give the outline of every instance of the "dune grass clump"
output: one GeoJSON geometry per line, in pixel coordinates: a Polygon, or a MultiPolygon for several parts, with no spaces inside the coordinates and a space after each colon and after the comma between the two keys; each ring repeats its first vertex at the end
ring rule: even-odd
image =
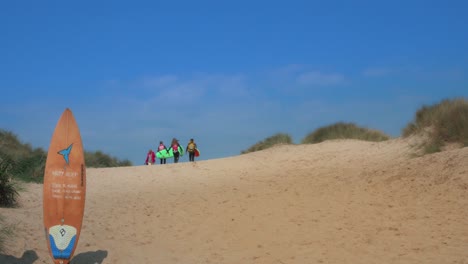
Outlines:
{"type": "Polygon", "coordinates": [[[425,153],[431,153],[441,151],[444,146],[448,143],[456,143],[465,147],[468,146],[468,100],[461,98],[457,98],[455,99],[447,99],[443,100],[439,103],[428,106],[426,105],[421,107],[416,113],[413,121],[408,124],[403,130],[402,133],[403,137],[407,137],[413,135],[417,135],[424,136],[426,139],[422,145],[425,153]]]}
{"type": "MultiPolygon", "coordinates": [[[[1,129],[0,130],[0,157],[7,157],[10,162],[9,174],[15,179],[27,182],[33,182],[42,183],[47,156],[47,152],[41,148],[34,148],[28,143],[22,143],[14,133],[1,129]]],[[[96,168],[101,167],[109,167],[132,166],[132,163],[128,160],[120,160],[100,151],[90,152],[85,150],[85,162],[87,167],[92,167],[96,168]]]]}
{"type": "Polygon", "coordinates": [[[91,152],[85,151],[85,154],[84,152],[86,166],[90,168],[96,168],[113,167],[132,166],[132,163],[128,160],[120,160],[115,157],[113,157],[100,151],[91,152]]]}
{"type": "Polygon", "coordinates": [[[292,139],[290,135],[288,134],[282,133],[278,133],[263,140],[258,142],[246,150],[241,151],[241,154],[258,151],[269,148],[275,145],[280,144],[292,144],[292,139]]]}
{"type": "Polygon", "coordinates": [[[6,225],[3,216],[0,215],[0,253],[4,253],[6,242],[12,237],[13,233],[13,227],[9,225],[6,225]]]}
{"type": "Polygon", "coordinates": [[[47,154],[42,148],[33,148],[29,143],[22,143],[16,135],[11,132],[0,129],[0,156],[7,159],[10,165],[9,172],[14,178],[27,182],[42,182],[42,179],[44,171],[47,154]]]}
{"type": "Polygon", "coordinates": [[[19,194],[16,188],[15,182],[11,179],[11,175],[9,171],[13,166],[12,161],[6,157],[0,157],[0,207],[13,207],[16,203],[19,194]]]}
{"type": "Polygon", "coordinates": [[[353,123],[338,122],[337,123],[319,128],[314,131],[306,136],[301,142],[303,144],[309,144],[322,142],[326,140],[339,139],[355,139],[369,141],[384,141],[390,139],[390,137],[382,132],[365,128],[360,127],[353,123]]]}

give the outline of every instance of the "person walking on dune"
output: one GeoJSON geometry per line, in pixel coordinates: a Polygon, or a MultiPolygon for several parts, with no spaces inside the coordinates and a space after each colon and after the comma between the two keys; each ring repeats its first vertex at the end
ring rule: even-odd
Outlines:
{"type": "Polygon", "coordinates": [[[147,154],[145,162],[145,165],[151,165],[155,163],[155,153],[151,150],[153,149],[150,149],[147,154]]]}
{"type": "Polygon", "coordinates": [[[195,155],[195,151],[197,148],[196,142],[195,144],[193,137],[188,144],[186,148],[186,152],[190,153],[189,154],[189,160],[190,162],[194,162],[195,155]]]}
{"type": "Polygon", "coordinates": [[[173,138],[171,144],[171,146],[174,158],[174,163],[178,163],[180,155],[179,149],[180,145],[177,139],[175,138],[173,138]]]}
{"type": "MultiPolygon", "coordinates": [[[[165,145],[164,145],[163,141],[160,141],[160,143],[158,147],[158,152],[162,151],[165,150],[163,151],[168,151],[165,145]]],[[[166,164],[166,158],[160,158],[160,164],[166,164]]]]}

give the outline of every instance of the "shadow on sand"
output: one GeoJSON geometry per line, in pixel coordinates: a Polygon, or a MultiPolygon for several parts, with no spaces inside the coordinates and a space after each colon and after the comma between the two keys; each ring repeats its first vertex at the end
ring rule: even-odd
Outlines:
{"type": "MultiPolygon", "coordinates": [[[[102,264],[103,261],[108,255],[107,251],[99,250],[98,251],[81,253],[73,257],[70,264],[102,264]]],[[[13,256],[0,254],[0,264],[32,264],[39,259],[37,253],[32,250],[28,250],[23,253],[22,258],[17,258],[13,256]]]]}
{"type": "Polygon", "coordinates": [[[22,258],[17,258],[13,256],[0,254],[0,263],[5,264],[31,264],[38,260],[38,256],[36,252],[32,250],[29,250],[25,251],[21,257],[22,258]]]}
{"type": "Polygon", "coordinates": [[[71,264],[101,264],[108,254],[108,252],[104,250],[97,250],[99,251],[81,253],[73,257],[73,258],[70,263],[71,264]]]}

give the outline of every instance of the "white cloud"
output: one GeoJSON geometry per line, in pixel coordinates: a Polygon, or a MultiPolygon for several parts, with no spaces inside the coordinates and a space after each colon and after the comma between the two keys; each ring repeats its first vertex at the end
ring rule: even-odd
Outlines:
{"type": "MultiPolygon", "coordinates": [[[[305,65],[289,65],[282,70],[285,75],[275,80],[274,69],[267,74],[251,73],[220,74],[200,73],[188,75],[174,74],[147,76],[124,80],[119,79],[111,80],[102,87],[103,92],[92,96],[87,96],[85,101],[69,100],[80,127],[86,148],[90,150],[100,150],[122,158],[128,158],[137,164],[146,151],[160,140],[167,141],[176,136],[183,142],[192,137],[196,138],[203,147],[204,158],[219,157],[236,154],[256,142],[277,132],[286,132],[301,136],[310,129],[311,125],[332,115],[337,109],[328,107],[305,89],[304,85],[328,86],[346,83],[345,75],[337,73],[326,73],[322,71],[312,71],[305,65]],[[318,101],[309,102],[313,98],[318,101]]],[[[52,119],[46,128],[51,127],[55,124],[58,113],[63,109],[53,110],[44,115],[52,119]]],[[[50,129],[40,132],[34,130],[34,135],[42,135],[50,133],[50,129]]],[[[42,136],[44,142],[50,138],[42,136]]],[[[35,119],[43,120],[43,116],[35,119]]]]}
{"type": "Polygon", "coordinates": [[[366,69],[362,72],[363,76],[368,77],[379,77],[388,76],[388,75],[393,73],[394,71],[394,70],[387,68],[370,68],[366,69]]]}
{"type": "Polygon", "coordinates": [[[328,86],[342,84],[346,81],[344,75],[336,73],[327,74],[317,71],[311,71],[309,72],[305,72],[300,74],[297,78],[297,82],[302,85],[311,85],[328,86]]]}
{"type": "Polygon", "coordinates": [[[286,77],[287,77],[298,74],[306,68],[306,65],[300,64],[290,64],[283,67],[281,67],[278,69],[272,71],[275,76],[286,77]]]}
{"type": "Polygon", "coordinates": [[[148,77],[144,77],[141,82],[142,82],[143,86],[147,88],[164,88],[170,86],[178,81],[178,77],[174,75],[162,75],[164,76],[148,77]]]}
{"type": "Polygon", "coordinates": [[[425,68],[420,66],[402,66],[400,67],[389,68],[383,67],[382,68],[376,67],[371,67],[366,69],[362,71],[362,76],[370,78],[381,77],[394,76],[398,75],[398,77],[416,78],[420,81],[434,80],[435,79],[449,81],[457,81],[462,80],[467,75],[462,69],[456,68],[437,68],[433,69],[429,68],[425,68]]]}
{"type": "Polygon", "coordinates": [[[214,94],[218,96],[225,97],[231,97],[248,96],[247,76],[243,74],[235,74],[231,75],[219,74],[198,74],[192,77],[192,82],[197,85],[205,87],[207,93],[214,94]]]}

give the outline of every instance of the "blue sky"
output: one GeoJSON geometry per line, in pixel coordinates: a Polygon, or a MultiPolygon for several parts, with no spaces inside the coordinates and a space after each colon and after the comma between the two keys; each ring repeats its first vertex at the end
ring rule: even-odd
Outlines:
{"type": "Polygon", "coordinates": [[[0,6],[0,128],[14,132],[24,142],[47,149],[55,125],[63,110],[68,107],[72,110],[80,127],[85,149],[91,151],[99,150],[121,159],[129,159],[136,165],[142,164],[148,148],[155,148],[160,139],[166,142],[176,136],[184,146],[192,136],[200,147],[203,160],[236,155],[253,144],[279,132],[290,134],[296,143],[318,127],[344,121],[379,130],[396,137],[423,104],[432,104],[446,98],[468,97],[468,1],[172,1],[115,1],[1,1],[0,6]]]}

